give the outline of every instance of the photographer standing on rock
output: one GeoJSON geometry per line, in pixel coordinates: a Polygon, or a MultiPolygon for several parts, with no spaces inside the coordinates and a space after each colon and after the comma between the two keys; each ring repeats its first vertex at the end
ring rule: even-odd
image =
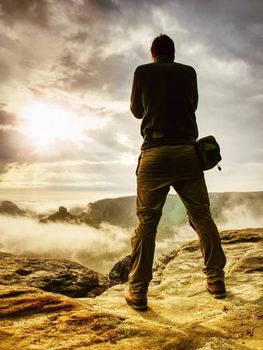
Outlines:
{"type": "Polygon", "coordinates": [[[136,118],[142,119],[141,128],[141,134],[144,139],[136,173],[137,177],[137,202],[136,211],[139,222],[131,241],[132,249],[129,278],[129,291],[125,297],[128,304],[137,310],[143,311],[147,309],[147,297],[148,285],[152,278],[152,273],[157,227],[162,214],[162,209],[171,185],[182,200],[187,212],[190,224],[198,234],[201,250],[204,260],[204,272],[207,277],[207,290],[216,298],[224,298],[226,294],[224,282],[224,268],[226,260],[222,247],[218,230],[211,216],[209,199],[203,172],[200,163],[195,146],[198,135],[195,112],[197,108],[198,100],[197,81],[195,71],[192,67],[173,62],[175,50],[173,40],[166,35],[161,35],[154,39],[151,48],[153,63],[147,64],[137,67],[134,76],[131,99],[131,111],[136,118]]]}

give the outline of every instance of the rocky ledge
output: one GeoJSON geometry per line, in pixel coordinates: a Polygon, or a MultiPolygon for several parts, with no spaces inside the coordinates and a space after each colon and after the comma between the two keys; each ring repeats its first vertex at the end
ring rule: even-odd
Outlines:
{"type": "Polygon", "coordinates": [[[75,262],[72,262],[64,259],[38,258],[18,257],[11,254],[0,252],[0,283],[7,286],[16,285],[34,287],[38,288],[44,291],[48,291],[65,295],[73,298],[80,297],[94,297],[105,291],[109,286],[109,282],[107,278],[101,274],[87,268],[75,262]]]}
{"type": "MultiPolygon", "coordinates": [[[[120,284],[110,288],[100,295],[92,299],[88,298],[74,299],[59,294],[47,292],[31,286],[27,286],[18,279],[15,284],[0,284],[0,349],[37,350],[105,349],[182,350],[263,350],[263,229],[245,229],[233,231],[225,231],[221,233],[223,245],[228,260],[226,272],[227,299],[214,300],[204,289],[205,279],[202,273],[202,260],[197,242],[191,242],[166,256],[157,264],[149,292],[149,310],[145,312],[137,312],[127,306],[123,297],[127,284],[120,284]]],[[[7,258],[2,256],[0,260],[7,258]]]]}

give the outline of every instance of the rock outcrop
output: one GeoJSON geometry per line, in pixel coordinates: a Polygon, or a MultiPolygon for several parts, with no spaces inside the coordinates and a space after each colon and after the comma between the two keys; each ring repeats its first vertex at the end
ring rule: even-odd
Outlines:
{"type": "Polygon", "coordinates": [[[222,232],[223,246],[228,260],[226,271],[227,299],[214,300],[205,290],[205,280],[202,270],[202,258],[196,241],[183,246],[162,259],[156,267],[153,280],[149,289],[149,310],[145,312],[137,312],[126,305],[123,296],[127,283],[116,285],[95,298],[72,299],[62,295],[43,291],[20,284],[0,285],[0,349],[57,350],[89,349],[93,350],[120,349],[157,350],[263,350],[263,285],[262,281],[263,229],[245,229],[247,230],[226,231],[222,232]]]}
{"type": "Polygon", "coordinates": [[[66,222],[71,223],[69,222],[76,223],[78,222],[78,216],[76,216],[70,213],[64,206],[60,206],[58,209],[58,211],[53,214],[49,215],[50,216],[40,218],[40,222],[44,223],[49,222],[66,222]]]}
{"type": "Polygon", "coordinates": [[[25,212],[18,207],[17,205],[10,201],[6,201],[8,200],[4,201],[1,201],[0,204],[0,214],[15,216],[19,215],[21,216],[25,215],[25,212]]]}
{"type": "Polygon", "coordinates": [[[109,274],[109,278],[112,286],[113,285],[124,283],[128,281],[129,267],[131,259],[131,255],[128,255],[122,259],[117,263],[114,266],[111,270],[109,274]]]}
{"type": "Polygon", "coordinates": [[[93,297],[99,295],[108,288],[109,284],[108,279],[104,276],[81,265],[80,264],[63,259],[37,258],[17,257],[13,255],[0,252],[0,284],[9,286],[16,285],[34,287],[46,291],[48,291],[65,295],[72,297],[93,297]]]}

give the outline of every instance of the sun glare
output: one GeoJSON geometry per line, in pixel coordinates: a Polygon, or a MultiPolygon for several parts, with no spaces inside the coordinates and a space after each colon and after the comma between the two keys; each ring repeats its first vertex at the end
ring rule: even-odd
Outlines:
{"type": "Polygon", "coordinates": [[[33,102],[24,108],[21,114],[23,121],[22,132],[27,135],[38,148],[49,148],[55,141],[64,140],[79,142],[84,139],[88,139],[84,132],[88,129],[97,129],[101,127],[101,123],[98,117],[81,117],[77,115],[74,112],[56,104],[41,102],[33,102]]]}

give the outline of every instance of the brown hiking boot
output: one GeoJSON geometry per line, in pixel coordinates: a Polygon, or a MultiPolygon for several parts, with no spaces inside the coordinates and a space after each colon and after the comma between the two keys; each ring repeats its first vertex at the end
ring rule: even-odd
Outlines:
{"type": "Polygon", "coordinates": [[[218,280],[219,281],[211,282],[207,282],[206,288],[209,293],[216,299],[221,299],[226,297],[226,291],[224,281],[218,280]]]}
{"type": "Polygon", "coordinates": [[[134,293],[128,292],[125,296],[126,301],[128,305],[134,308],[135,310],[140,311],[146,311],[147,309],[147,298],[145,294],[143,293],[134,293]]]}

